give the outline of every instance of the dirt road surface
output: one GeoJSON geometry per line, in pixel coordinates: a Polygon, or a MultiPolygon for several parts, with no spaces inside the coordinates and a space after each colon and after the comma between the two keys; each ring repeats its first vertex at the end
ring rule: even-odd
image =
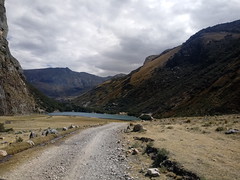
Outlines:
{"type": "Polygon", "coordinates": [[[41,154],[11,171],[0,177],[1,178],[9,180],[58,180],[62,179],[77,180],[96,180],[100,179],[103,180],[123,180],[130,179],[126,173],[128,168],[127,163],[122,150],[121,145],[118,141],[121,137],[120,131],[127,125],[123,123],[112,123],[103,126],[87,129],[78,134],[73,136],[61,143],[49,148],[41,154]]]}

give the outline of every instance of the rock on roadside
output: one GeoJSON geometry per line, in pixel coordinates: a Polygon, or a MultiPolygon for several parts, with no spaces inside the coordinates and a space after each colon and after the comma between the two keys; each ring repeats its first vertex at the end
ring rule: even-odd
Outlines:
{"type": "Polygon", "coordinates": [[[135,126],[134,124],[133,131],[136,132],[143,131],[144,129],[142,124],[136,124],[135,126]]]}
{"type": "Polygon", "coordinates": [[[0,150],[0,157],[4,157],[8,155],[6,151],[4,150],[0,150]]]}
{"type": "Polygon", "coordinates": [[[159,177],[160,175],[159,170],[156,168],[149,168],[147,172],[147,175],[151,177],[159,177]]]}

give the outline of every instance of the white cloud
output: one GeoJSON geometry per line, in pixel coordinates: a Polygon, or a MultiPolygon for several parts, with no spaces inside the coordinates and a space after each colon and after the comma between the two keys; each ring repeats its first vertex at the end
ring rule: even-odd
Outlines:
{"type": "Polygon", "coordinates": [[[214,0],[210,1],[204,0],[170,0],[73,0],[51,0],[47,1],[37,0],[23,0],[19,1],[13,0],[7,0],[6,4],[9,29],[9,36],[10,46],[12,53],[20,62],[23,68],[66,67],[76,71],[83,71],[99,75],[111,75],[119,73],[127,73],[141,66],[146,56],[159,53],[166,49],[179,45],[189,38],[189,36],[201,29],[210,26],[220,23],[236,20],[239,16],[240,2],[237,0],[214,0]]]}

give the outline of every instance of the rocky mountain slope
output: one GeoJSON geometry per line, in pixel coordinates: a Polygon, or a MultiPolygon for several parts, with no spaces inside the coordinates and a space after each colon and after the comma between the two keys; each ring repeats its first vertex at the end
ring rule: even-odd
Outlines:
{"type": "Polygon", "coordinates": [[[149,56],[146,60],[143,66],[135,70],[128,75],[124,77],[105,82],[89,92],[82,95],[74,100],[75,104],[87,107],[97,108],[104,111],[115,112],[119,112],[123,111],[138,114],[143,113],[152,113],[156,116],[160,117],[165,116],[178,116],[182,115],[186,116],[215,114],[236,113],[240,113],[240,32],[240,20],[232,22],[218,25],[201,30],[190,38],[180,46],[166,51],[159,55],[149,56]]]}
{"type": "Polygon", "coordinates": [[[7,38],[8,29],[6,16],[6,12],[4,4],[4,0],[0,0],[0,115],[20,114],[32,112],[35,108],[35,102],[30,92],[29,91],[22,73],[22,69],[20,65],[16,59],[11,55],[6,38],[7,38]]]}
{"type": "Polygon", "coordinates": [[[53,98],[62,98],[79,95],[89,90],[108,79],[110,78],[108,77],[101,77],[90,74],[83,72],[76,72],[72,71],[68,68],[48,68],[44,69],[38,69],[24,70],[24,74],[28,82],[38,89],[46,95],[53,98]]]}

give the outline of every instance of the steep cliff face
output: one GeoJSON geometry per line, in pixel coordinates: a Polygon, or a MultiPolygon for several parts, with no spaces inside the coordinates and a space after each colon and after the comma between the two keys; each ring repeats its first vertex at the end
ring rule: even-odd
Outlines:
{"type": "Polygon", "coordinates": [[[4,0],[0,0],[0,115],[23,114],[32,112],[35,108],[35,102],[29,91],[22,73],[22,69],[18,61],[11,55],[6,38],[7,38],[8,29],[6,16],[6,12],[4,4],[4,0]]]}

